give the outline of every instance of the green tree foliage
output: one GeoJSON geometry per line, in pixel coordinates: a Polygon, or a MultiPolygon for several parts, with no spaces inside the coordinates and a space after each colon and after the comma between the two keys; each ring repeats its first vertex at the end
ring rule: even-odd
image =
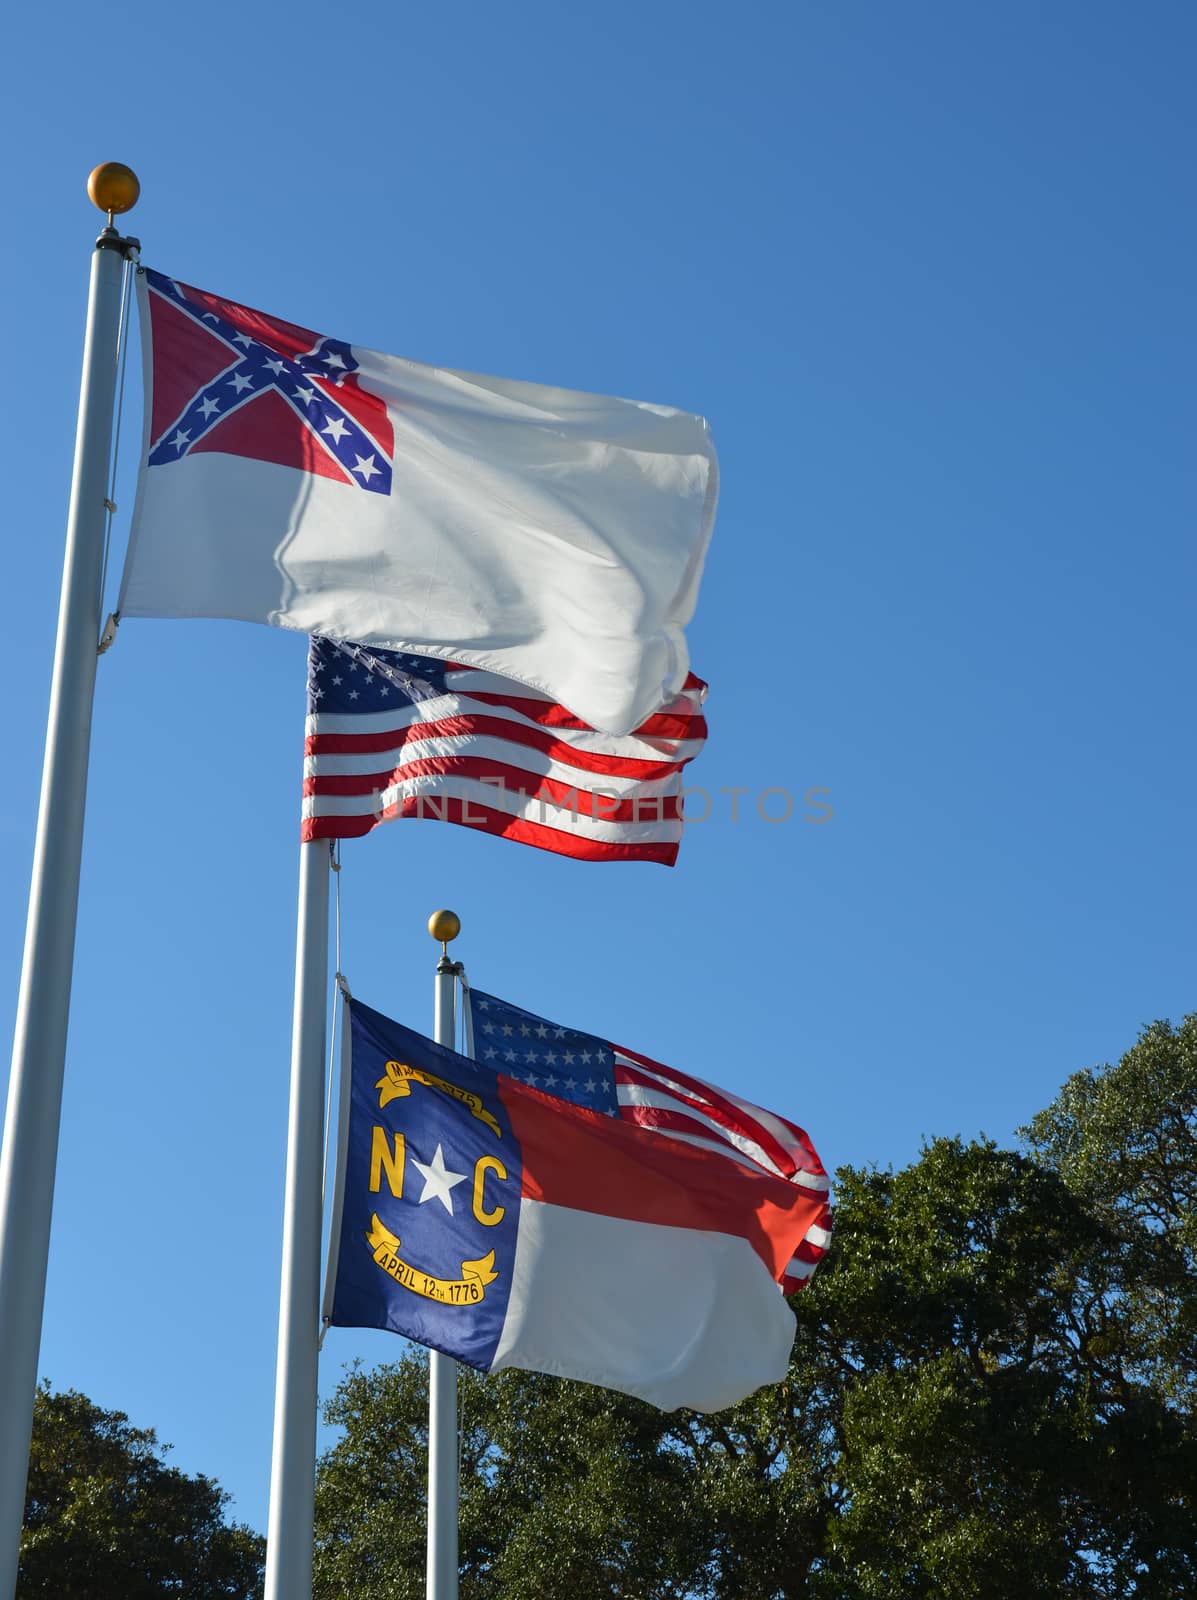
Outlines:
{"type": "Polygon", "coordinates": [[[1023,1134],[1040,1161],[1057,1171],[1093,1214],[1101,1217],[1122,1242],[1123,1272],[1084,1308],[1077,1336],[1089,1344],[1095,1359],[1105,1349],[1111,1378],[1156,1387],[1191,1415],[1197,1407],[1197,1015],[1193,1015],[1177,1027],[1156,1021],[1116,1066],[1079,1072],[1068,1080],[1053,1105],[1035,1117],[1023,1134]]]}
{"type": "MultiPolygon", "coordinates": [[[[716,1416],[658,1412],[629,1398],[528,1373],[463,1377],[462,1600],[856,1600],[1001,1600],[1072,1595],[1090,1600],[1171,1600],[1197,1592],[1197,1430],[1191,1404],[1197,1021],[1174,1030],[1157,1023],[1118,1066],[1075,1076],[1028,1131],[1028,1153],[1003,1150],[986,1141],[935,1140],[901,1172],[845,1169],[838,1174],[835,1245],[809,1288],[794,1301],[798,1332],[787,1382],[716,1416]]],[[[349,1374],[328,1409],[343,1436],[321,1463],[317,1515],[317,1596],[417,1598],[423,1594],[427,1364],[414,1349],[393,1365],[349,1374]]]]}
{"type": "Polygon", "coordinates": [[[16,1600],[152,1600],[183,1595],[189,1600],[247,1600],[261,1595],[265,1542],[243,1525],[228,1525],[223,1515],[229,1497],[205,1476],[191,1477],[163,1463],[164,1450],[152,1430],[134,1428],[123,1413],[103,1410],[75,1391],[54,1393],[43,1383],[37,1395],[16,1600]]]}

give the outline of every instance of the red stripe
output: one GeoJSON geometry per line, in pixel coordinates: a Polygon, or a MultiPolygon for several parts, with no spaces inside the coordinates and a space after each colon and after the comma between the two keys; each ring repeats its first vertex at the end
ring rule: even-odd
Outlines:
{"type": "Polygon", "coordinates": [[[649,861],[671,866],[675,864],[679,846],[677,841],[630,843],[598,841],[495,811],[470,800],[465,820],[462,815],[463,802],[445,797],[408,798],[398,807],[387,808],[382,816],[323,817],[307,818],[302,820],[301,837],[304,842],[319,838],[361,837],[380,822],[403,817],[443,820],[581,860],[594,861],[649,861]]]}
{"type": "MultiPolygon", "coordinates": [[[[464,690],[463,694],[480,703],[510,707],[541,726],[581,732],[593,732],[593,728],[562,706],[489,691],[464,690]]],[[[705,739],[708,729],[704,718],[685,702],[685,709],[665,709],[652,715],[627,737],[679,740],[705,739]]]]}
{"type": "Polygon", "coordinates": [[[497,1082],[521,1153],[523,1196],[575,1210],[632,1221],[735,1235],[748,1241],[775,1279],[780,1279],[823,1204],[822,1198],[809,1196],[782,1179],[732,1166],[702,1151],[654,1138],[616,1119],[567,1103],[501,1076],[497,1082]]]}
{"type": "Polygon", "coordinates": [[[304,779],[303,796],[366,796],[383,793],[391,785],[428,776],[481,780],[486,779],[507,791],[555,803],[579,817],[606,822],[651,824],[678,821],[681,817],[681,803],[679,794],[618,798],[594,793],[566,782],[529,773],[523,769],[502,765],[490,759],[464,756],[437,756],[374,774],[318,774],[304,779]]]}
{"type": "MultiPolygon", "coordinates": [[[[799,1169],[799,1163],[768,1128],[755,1120],[733,1102],[726,1099],[716,1087],[690,1078],[686,1074],[665,1067],[616,1045],[618,1053],[645,1064],[647,1075],[616,1060],[615,1082],[637,1083],[687,1100],[721,1126],[748,1137],[761,1146],[787,1177],[799,1169]],[[658,1078],[665,1078],[681,1087],[673,1090],[658,1078]]],[[[786,1119],[778,1118],[794,1136],[809,1164],[804,1163],[802,1170],[822,1175],[823,1169],[807,1135],[786,1119]]],[[[663,1116],[681,1118],[668,1126],[692,1126],[692,1120],[679,1113],[663,1112],[663,1116]]],[[[621,1106],[621,1114],[643,1120],[639,1113],[649,1108],[621,1106]]]]}
{"type": "Polygon", "coordinates": [[[544,732],[499,718],[463,714],[404,727],[357,733],[319,733],[305,738],[305,755],[315,757],[325,754],[359,754],[397,749],[433,737],[471,737],[490,736],[534,749],[551,758],[588,771],[632,778],[651,779],[668,776],[682,768],[686,761],[657,761],[609,755],[581,750],[544,732]]]}
{"type": "MultiPolygon", "coordinates": [[[[715,1098],[732,1116],[747,1119],[746,1125],[758,1129],[761,1135],[792,1159],[792,1153],[787,1152],[768,1128],[756,1122],[752,1113],[763,1109],[749,1105],[743,1110],[718,1086],[692,1077],[677,1069],[667,1067],[647,1056],[622,1046],[614,1045],[613,1049],[619,1054],[638,1064],[648,1073],[678,1083],[697,1099],[715,1098]]],[[[771,1111],[768,1115],[786,1129],[809,1161],[809,1165],[802,1169],[825,1176],[825,1170],[806,1131],[798,1125],[778,1114],[771,1111]]]]}

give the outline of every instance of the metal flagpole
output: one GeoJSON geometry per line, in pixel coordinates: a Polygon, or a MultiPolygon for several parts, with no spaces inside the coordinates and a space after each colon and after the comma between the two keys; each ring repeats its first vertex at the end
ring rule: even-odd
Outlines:
{"type": "Polygon", "coordinates": [[[135,205],[141,187],[129,168],[108,162],[92,172],[87,189],[94,203],[109,214],[92,259],[79,409],[54,666],[22,972],[0,1168],[0,1532],[0,1598],[12,1597],[16,1583],[41,1332],[63,1085],[101,601],[101,583],[124,270],[139,244],[118,234],[112,220],[135,205]]]}
{"type": "MultiPolygon", "coordinates": [[[[437,1351],[429,1351],[428,1502],[426,1582],[426,1600],[458,1600],[459,1557],[458,1552],[458,1487],[457,1361],[437,1351]]],[[[442,954],[436,968],[435,985],[434,1037],[437,1043],[453,1048],[455,1043],[455,984],[459,965],[449,959],[447,945],[460,933],[460,920],[454,912],[442,909],[429,917],[429,933],[442,943],[442,954]]]]}
{"type": "Polygon", "coordinates": [[[309,1600],[312,1590],[322,1204],[325,1044],[327,1003],[330,845],[326,839],[301,843],[293,1018],[291,1078],[271,1485],[265,1600],[309,1600]]]}

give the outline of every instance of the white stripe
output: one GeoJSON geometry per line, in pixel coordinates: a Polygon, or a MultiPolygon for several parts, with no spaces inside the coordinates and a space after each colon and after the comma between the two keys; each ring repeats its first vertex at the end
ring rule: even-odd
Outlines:
{"type": "MultiPolygon", "coordinates": [[[[663,1091],[654,1090],[640,1084],[617,1084],[617,1097],[619,1104],[665,1109],[685,1116],[712,1129],[722,1140],[740,1150],[758,1165],[779,1177],[787,1176],[759,1143],[745,1135],[729,1129],[693,1105],[663,1091]]],[[[658,1132],[671,1132],[667,1129],[653,1129],[658,1132]]]]}
{"type": "MultiPolygon", "coordinates": [[[[806,1169],[811,1159],[811,1153],[796,1135],[794,1128],[783,1119],[754,1103],[744,1100],[731,1091],[700,1079],[693,1082],[734,1106],[750,1120],[755,1121],[780,1144],[802,1169],[806,1169]]],[[[629,1067],[653,1077],[664,1083],[669,1083],[681,1093],[693,1095],[696,1091],[663,1076],[661,1071],[651,1069],[635,1059],[616,1051],[617,1058],[629,1067]]]]}
{"type": "Polygon", "coordinates": [[[817,1248],[826,1249],[831,1243],[831,1232],[813,1223],[805,1236],[806,1241],[817,1248]]]}
{"type": "Polygon", "coordinates": [[[395,709],[378,712],[344,713],[319,712],[306,716],[305,736],[386,733],[452,717],[467,719],[482,716],[506,720],[518,726],[536,730],[588,754],[626,759],[688,761],[701,752],[706,740],[623,737],[572,729],[546,728],[510,706],[484,704],[454,695],[441,695],[410,705],[396,705],[395,709]]]}
{"type": "Polygon", "coordinates": [[[682,776],[676,773],[650,778],[601,773],[562,762],[523,745],[493,737],[466,734],[417,738],[389,750],[351,754],[324,754],[304,757],[304,776],[313,777],[397,772],[417,762],[437,757],[469,757],[517,768],[541,778],[553,778],[575,789],[629,797],[679,794],[682,776]]]}
{"type": "Polygon", "coordinates": [[[683,827],[681,818],[655,822],[615,822],[590,817],[584,810],[560,806],[474,779],[451,775],[430,774],[408,779],[382,790],[378,796],[308,795],[302,801],[303,818],[374,816],[410,797],[424,796],[429,802],[428,819],[438,817],[434,802],[442,797],[463,801],[467,809],[472,804],[596,841],[626,844],[668,842],[680,839],[683,827]]]}
{"type": "Polygon", "coordinates": [[[733,1145],[742,1153],[745,1162],[804,1188],[817,1192],[826,1192],[830,1186],[826,1174],[815,1174],[799,1168],[793,1175],[784,1173],[762,1147],[746,1137],[734,1134],[693,1107],[664,1094],[638,1085],[620,1084],[616,1086],[619,1104],[640,1105],[676,1111],[708,1125],[719,1135],[718,1142],[672,1129],[652,1126],[647,1130],[662,1136],[679,1138],[711,1148],[718,1148],[729,1154],[728,1146],[733,1145]]]}
{"type": "Polygon", "coordinates": [[[805,1261],[795,1257],[788,1264],[785,1270],[785,1276],[803,1279],[808,1278],[813,1274],[818,1263],[805,1261]]]}
{"type": "Polygon", "coordinates": [[[698,1099],[707,1104],[715,1103],[705,1098],[692,1084],[702,1083],[702,1087],[713,1090],[714,1086],[694,1080],[690,1083],[684,1083],[670,1075],[667,1068],[650,1068],[641,1061],[612,1046],[616,1063],[649,1077],[668,1091],[698,1099]]]}

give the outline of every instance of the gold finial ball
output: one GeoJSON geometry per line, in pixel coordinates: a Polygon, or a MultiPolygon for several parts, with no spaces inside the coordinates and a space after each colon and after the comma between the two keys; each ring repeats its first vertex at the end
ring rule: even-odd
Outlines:
{"type": "Polygon", "coordinates": [[[433,939],[446,944],[456,938],[460,932],[461,926],[460,918],[452,910],[442,909],[433,913],[428,919],[428,930],[433,939]]]}
{"type": "Polygon", "coordinates": [[[102,211],[119,215],[131,210],[138,200],[140,192],[140,183],[134,172],[127,165],[117,162],[106,162],[95,167],[88,178],[87,189],[90,198],[95,206],[102,211]]]}

